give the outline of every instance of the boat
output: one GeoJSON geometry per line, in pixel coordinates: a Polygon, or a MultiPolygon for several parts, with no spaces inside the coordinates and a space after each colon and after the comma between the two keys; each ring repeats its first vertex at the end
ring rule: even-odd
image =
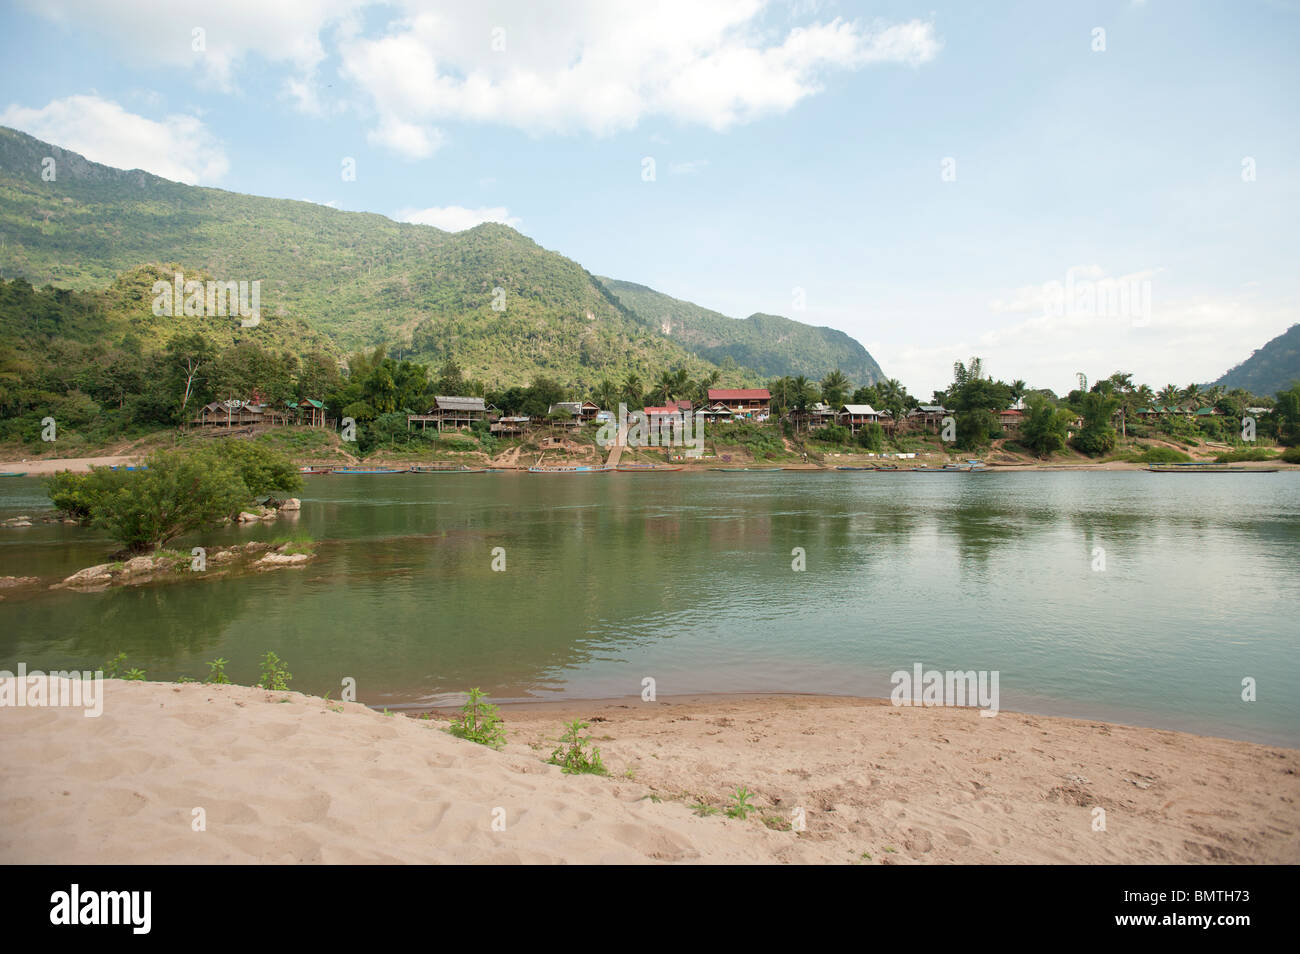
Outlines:
{"type": "Polygon", "coordinates": [[[615,470],[607,464],[598,464],[593,467],[588,464],[583,464],[578,467],[528,467],[528,473],[609,473],[615,470]]]}
{"type": "Polygon", "coordinates": [[[464,465],[460,465],[451,467],[427,466],[418,465],[413,466],[408,470],[412,473],[431,474],[452,474],[483,473],[488,472],[488,468],[474,468],[464,465]]]}
{"type": "Polygon", "coordinates": [[[762,468],[745,468],[713,468],[715,472],[736,473],[780,473],[784,470],[780,467],[762,468]]]}
{"type": "Polygon", "coordinates": [[[0,472],[0,477],[21,477],[26,475],[25,472],[0,472]]]}
{"type": "Polygon", "coordinates": [[[399,469],[389,468],[334,468],[331,473],[337,475],[388,475],[406,473],[407,471],[399,469]]]}
{"type": "Polygon", "coordinates": [[[667,472],[680,471],[683,467],[664,464],[619,463],[615,468],[617,472],[630,473],[667,472]]]}
{"type": "Polygon", "coordinates": [[[1146,471],[1156,473],[1277,473],[1281,468],[1247,468],[1209,462],[1200,463],[1196,462],[1189,463],[1149,464],[1146,471]]]}
{"type": "Polygon", "coordinates": [[[304,476],[319,475],[323,475],[331,473],[333,469],[332,466],[322,465],[307,465],[299,468],[299,473],[304,476]]]}
{"type": "Polygon", "coordinates": [[[838,465],[837,465],[834,469],[840,471],[874,471],[882,468],[871,466],[838,465]]]}

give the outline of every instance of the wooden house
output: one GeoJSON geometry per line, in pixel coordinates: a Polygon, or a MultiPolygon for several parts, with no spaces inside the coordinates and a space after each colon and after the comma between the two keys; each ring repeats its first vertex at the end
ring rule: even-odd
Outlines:
{"type": "Polygon", "coordinates": [[[733,418],[744,418],[760,421],[765,420],[770,416],[771,396],[769,390],[765,388],[753,389],[709,389],[707,393],[710,405],[721,404],[728,410],[733,418]]]}
{"type": "Polygon", "coordinates": [[[422,415],[408,415],[408,431],[413,423],[421,423],[422,430],[426,428],[428,423],[434,423],[440,432],[446,429],[466,429],[478,422],[488,422],[490,415],[496,408],[486,405],[482,397],[454,396],[435,396],[435,405],[422,415]]]}

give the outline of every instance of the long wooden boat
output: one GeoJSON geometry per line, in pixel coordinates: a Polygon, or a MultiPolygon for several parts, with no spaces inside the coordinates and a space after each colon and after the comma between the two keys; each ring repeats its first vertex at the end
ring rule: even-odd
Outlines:
{"type": "Polygon", "coordinates": [[[612,472],[615,468],[608,465],[581,465],[577,466],[566,466],[550,467],[530,466],[527,472],[535,474],[580,475],[612,472]]]}
{"type": "Polygon", "coordinates": [[[21,477],[26,475],[25,472],[0,472],[0,477],[21,477]]]}
{"type": "Polygon", "coordinates": [[[419,465],[413,466],[408,470],[412,473],[429,474],[454,474],[483,473],[488,472],[488,468],[473,468],[463,465],[452,467],[424,466],[419,465]]]}
{"type": "Polygon", "coordinates": [[[317,465],[307,465],[299,468],[299,473],[304,476],[319,475],[324,475],[333,472],[333,466],[317,465]]]}
{"type": "Polygon", "coordinates": [[[1277,473],[1281,468],[1246,468],[1225,464],[1192,462],[1193,463],[1149,464],[1146,471],[1155,473],[1277,473]]]}
{"type": "Polygon", "coordinates": [[[837,465],[834,469],[840,471],[875,471],[882,468],[874,466],[837,465]]]}
{"type": "Polygon", "coordinates": [[[389,475],[406,473],[407,471],[401,469],[387,468],[336,468],[331,471],[332,474],[339,475],[389,475]]]}
{"type": "Polygon", "coordinates": [[[783,472],[782,468],[778,467],[772,468],[713,468],[715,472],[734,473],[779,473],[783,472]]]}
{"type": "Polygon", "coordinates": [[[645,464],[633,463],[621,464],[616,465],[615,471],[622,473],[673,472],[682,470],[682,466],[678,466],[663,464],[645,464]]]}

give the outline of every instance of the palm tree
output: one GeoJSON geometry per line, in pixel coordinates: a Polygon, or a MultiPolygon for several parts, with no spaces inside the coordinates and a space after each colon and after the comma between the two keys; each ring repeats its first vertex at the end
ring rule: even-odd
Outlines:
{"type": "Polygon", "coordinates": [[[1181,398],[1194,408],[1198,408],[1204,405],[1205,396],[1198,384],[1192,383],[1187,386],[1181,393],[1181,398]]]}
{"type": "Polygon", "coordinates": [[[633,372],[628,372],[622,384],[622,396],[630,407],[641,407],[644,396],[641,379],[633,372]]]}
{"type": "Polygon", "coordinates": [[[602,410],[610,410],[617,403],[619,395],[619,388],[610,378],[603,378],[595,388],[593,394],[594,401],[601,406],[602,410]]]}
{"type": "Polygon", "coordinates": [[[1180,390],[1177,385],[1172,384],[1168,384],[1158,392],[1157,397],[1161,404],[1167,406],[1172,406],[1176,404],[1180,397],[1180,390]]]}
{"type": "Polygon", "coordinates": [[[665,371],[660,373],[651,389],[652,393],[658,398],[662,398],[662,404],[668,404],[671,398],[675,383],[673,376],[670,372],[665,371]]]}
{"type": "Polygon", "coordinates": [[[1011,383],[1010,387],[1013,403],[1018,402],[1028,389],[1025,380],[1017,379],[1011,383]]]}
{"type": "Polygon", "coordinates": [[[845,402],[850,390],[850,383],[842,371],[837,368],[828,374],[821,382],[821,389],[824,401],[836,409],[845,402]]]}

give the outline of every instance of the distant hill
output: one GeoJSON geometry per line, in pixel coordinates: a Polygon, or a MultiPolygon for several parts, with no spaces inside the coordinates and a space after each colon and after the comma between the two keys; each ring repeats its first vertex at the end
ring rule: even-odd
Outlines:
{"type": "Polygon", "coordinates": [[[1252,353],[1250,357],[1227,372],[1214,383],[1229,388],[1240,387],[1258,395],[1271,395],[1288,388],[1293,382],[1300,381],[1300,324],[1296,324],[1252,353]]]}
{"type": "Polygon", "coordinates": [[[881,369],[865,348],[850,336],[834,329],[807,325],[781,316],[758,314],[739,320],[636,284],[598,276],[611,293],[648,327],[653,328],[700,357],[717,364],[733,363],[758,370],[766,377],[803,375],[816,381],[838,367],[856,387],[872,384],[885,378],[881,369]]]}
{"type": "MultiPolygon", "coordinates": [[[[219,281],[261,280],[263,324],[301,321],[340,352],[386,344],[419,361],[435,365],[453,357],[469,376],[494,387],[526,382],[537,373],[580,387],[633,372],[647,379],[676,366],[702,376],[728,355],[737,363],[724,374],[726,383],[743,386],[788,366],[814,377],[862,348],[843,334],[776,319],[750,323],[752,330],[727,336],[707,329],[684,337],[665,335],[574,261],[542,247],[508,226],[488,223],[457,233],[299,201],[267,198],[181,184],[138,170],[117,170],[9,128],[0,127],[0,276],[94,293],[172,262],[219,281]],[[55,181],[42,178],[44,157],[55,158],[55,181]],[[805,341],[811,350],[805,359],[796,358],[805,341]]],[[[165,333],[168,327],[146,323],[150,330],[165,333]]]]}

